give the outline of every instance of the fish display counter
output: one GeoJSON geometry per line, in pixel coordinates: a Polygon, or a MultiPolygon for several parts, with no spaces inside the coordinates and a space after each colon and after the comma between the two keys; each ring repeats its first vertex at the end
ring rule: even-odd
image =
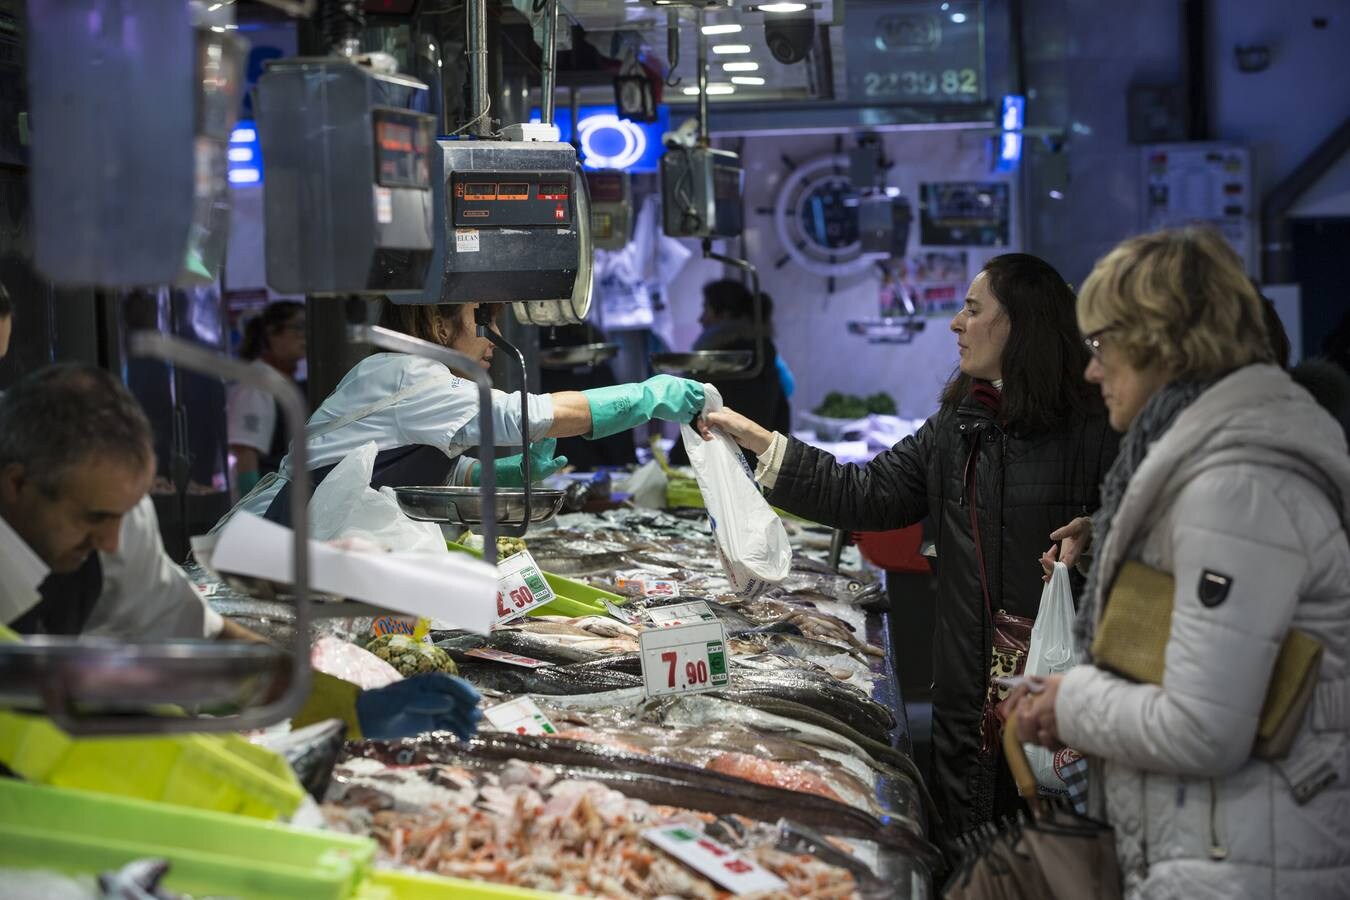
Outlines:
{"type": "MultiPolygon", "coordinates": [[[[423,643],[481,692],[488,715],[471,741],[436,732],[405,741],[349,741],[319,796],[325,828],[375,840],[377,869],[478,881],[565,895],[620,897],[930,897],[937,853],[925,838],[926,792],[910,754],[904,711],[887,645],[883,585],[858,557],[845,556],[841,573],[826,567],[830,531],[791,523],[794,562],[789,578],[754,597],[736,596],[722,568],[703,510],[622,510],[564,515],[526,535],[530,558],[570,600],[569,614],[522,615],[483,635],[431,627],[423,643]],[[708,690],[652,691],[643,650],[657,628],[690,622],[717,623],[725,641],[721,681],[708,690]]],[[[239,596],[200,570],[195,573],[215,608],[277,638],[286,635],[285,605],[239,596]]],[[[370,621],[324,620],[324,645],[364,643],[370,621]]],[[[401,653],[385,658],[421,670],[401,653]]]]}

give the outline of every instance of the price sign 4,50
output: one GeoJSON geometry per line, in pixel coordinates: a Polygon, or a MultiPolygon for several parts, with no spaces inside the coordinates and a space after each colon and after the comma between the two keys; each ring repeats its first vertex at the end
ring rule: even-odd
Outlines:
{"type": "Polygon", "coordinates": [[[498,563],[497,624],[513,619],[536,607],[555,599],[555,595],[527,550],[506,558],[498,563]]]}
{"type": "Polygon", "coordinates": [[[639,635],[644,686],[648,696],[707,691],[725,687],[729,681],[724,629],[720,622],[693,623],[643,631],[639,635]]]}

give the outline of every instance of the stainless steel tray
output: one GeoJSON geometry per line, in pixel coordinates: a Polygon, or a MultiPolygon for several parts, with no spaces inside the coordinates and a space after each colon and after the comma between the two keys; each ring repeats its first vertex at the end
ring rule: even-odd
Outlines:
{"type": "Polygon", "coordinates": [[[264,702],[274,680],[290,668],[289,656],[273,646],[233,641],[189,640],[130,643],[106,638],[33,636],[20,643],[0,644],[0,703],[36,708],[54,705],[67,711],[146,712],[150,707],[162,705],[242,708],[264,702]]]}
{"type": "MultiPolygon", "coordinates": [[[[411,486],[393,488],[394,492],[404,513],[414,520],[458,524],[473,528],[482,523],[482,502],[478,487],[440,486],[411,486]]],[[[507,526],[524,524],[524,493],[522,489],[499,489],[495,493],[497,524],[507,526]]],[[[531,488],[530,524],[551,520],[557,513],[563,501],[564,491],[531,488]]]]}
{"type": "Polygon", "coordinates": [[[547,369],[568,369],[586,366],[593,366],[613,358],[619,351],[619,345],[611,343],[594,343],[567,347],[558,347],[540,350],[540,366],[547,369]]]}
{"type": "Polygon", "coordinates": [[[754,351],[746,350],[732,350],[730,351],[697,351],[684,353],[668,352],[650,354],[650,362],[657,372],[667,374],[701,376],[712,376],[738,373],[748,369],[753,365],[754,351]]]}

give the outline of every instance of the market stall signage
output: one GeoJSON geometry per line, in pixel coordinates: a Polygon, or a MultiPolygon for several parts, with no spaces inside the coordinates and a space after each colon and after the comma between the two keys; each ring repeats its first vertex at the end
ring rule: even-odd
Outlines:
{"type": "Polygon", "coordinates": [[[676,694],[696,693],[724,688],[728,683],[728,657],[723,626],[717,621],[692,623],[645,630],[639,633],[640,656],[645,692],[648,697],[676,694]]]}
{"type": "Polygon", "coordinates": [[[556,596],[527,549],[502,560],[498,563],[497,624],[512,620],[535,608],[554,600],[556,596]]]}
{"type": "Polygon", "coordinates": [[[549,662],[506,652],[490,648],[480,647],[468,651],[465,655],[516,666],[530,668],[537,668],[550,665],[549,662]]]}
{"type": "Polygon", "coordinates": [[[695,622],[716,622],[717,620],[705,601],[695,601],[691,602],[650,609],[646,611],[652,622],[657,628],[667,628],[695,622]]]}
{"type": "Polygon", "coordinates": [[[524,735],[556,734],[557,730],[530,696],[522,696],[510,701],[485,709],[484,714],[488,721],[496,730],[524,735]]]}
{"type": "Polygon", "coordinates": [[[642,837],[701,874],[737,895],[762,892],[787,891],[787,883],[771,872],[746,859],[728,847],[700,833],[695,829],[681,824],[648,829],[642,832],[642,837]]]}

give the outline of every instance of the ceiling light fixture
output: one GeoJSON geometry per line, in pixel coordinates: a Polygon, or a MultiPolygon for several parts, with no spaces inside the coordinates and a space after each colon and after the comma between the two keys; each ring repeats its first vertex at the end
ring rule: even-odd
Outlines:
{"type": "Polygon", "coordinates": [[[736,23],[727,23],[723,24],[718,24],[704,25],[701,32],[706,35],[732,34],[737,33],[743,30],[743,25],[736,23]]]}
{"type": "Polygon", "coordinates": [[[759,63],[754,61],[736,61],[730,62],[722,63],[722,68],[728,72],[753,72],[759,70],[759,63]]]}
{"type": "Polygon", "coordinates": [[[712,47],[712,52],[719,55],[740,54],[750,53],[752,48],[746,44],[721,44],[712,47]]]}
{"type": "Polygon", "coordinates": [[[963,24],[967,19],[966,13],[956,12],[951,14],[950,18],[953,23],[958,24],[963,24]]]}
{"type": "MultiPolygon", "coordinates": [[[[708,96],[717,95],[725,95],[735,93],[735,87],[730,84],[713,83],[708,85],[707,90],[708,96]]],[[[700,89],[696,86],[690,86],[682,89],[683,94],[687,96],[697,96],[700,89]]]]}
{"type": "Polygon", "coordinates": [[[735,76],[730,79],[733,84],[741,85],[760,86],[765,85],[765,78],[758,76],[735,76]]]}
{"type": "Polygon", "coordinates": [[[775,13],[793,13],[800,12],[808,8],[807,3],[791,2],[775,2],[758,6],[758,10],[762,12],[775,13]]]}

